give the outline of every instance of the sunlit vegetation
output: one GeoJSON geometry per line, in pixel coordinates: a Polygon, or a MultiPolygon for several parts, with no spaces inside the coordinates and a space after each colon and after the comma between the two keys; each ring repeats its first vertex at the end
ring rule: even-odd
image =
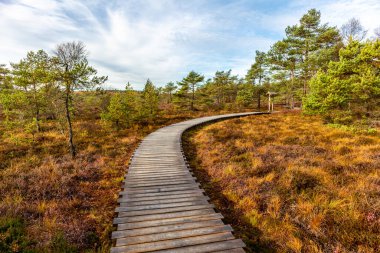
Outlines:
{"type": "MultiPolygon", "coordinates": [[[[148,79],[142,91],[133,90],[129,83],[124,90],[106,91],[99,86],[107,78],[95,76],[96,70],[88,66],[83,43],[72,42],[59,45],[57,55],[50,56],[42,50],[28,53],[26,57],[9,69],[2,65],[0,79],[0,215],[0,252],[72,252],[93,251],[108,252],[111,245],[110,233],[113,229],[112,222],[120,188],[131,154],[143,137],[157,128],[194,117],[226,112],[224,108],[238,108],[233,106],[226,106],[226,102],[213,106],[212,101],[206,109],[200,110],[199,94],[187,94],[174,98],[175,85],[171,82],[163,89],[159,89],[148,79]],[[64,62],[71,57],[63,57],[62,61],[57,57],[65,53],[64,49],[78,53],[68,64],[64,62]]],[[[225,85],[236,85],[231,82],[225,85]]]]}
{"type": "Polygon", "coordinates": [[[15,252],[33,249],[37,252],[44,250],[55,252],[73,252],[78,249],[91,248],[107,249],[109,242],[109,234],[112,229],[112,219],[118,191],[126,166],[126,162],[142,135],[142,131],[134,131],[114,133],[108,133],[100,128],[95,121],[88,121],[75,123],[77,144],[80,149],[76,159],[72,160],[67,153],[66,138],[50,125],[43,134],[36,134],[33,141],[30,135],[20,131],[9,133],[1,140],[0,158],[2,162],[0,173],[0,194],[1,198],[0,211],[4,224],[0,232],[0,237],[7,246],[3,246],[3,252],[15,252]],[[5,222],[13,222],[18,221],[23,230],[17,233],[17,237],[11,233],[15,228],[9,224],[8,230],[5,222]]]}
{"type": "MultiPolygon", "coordinates": [[[[111,244],[110,234],[113,229],[112,224],[118,193],[132,153],[141,139],[149,133],[160,127],[191,118],[220,113],[243,110],[245,106],[235,104],[239,82],[236,77],[219,84],[217,80],[208,85],[218,85],[225,91],[215,98],[210,93],[207,105],[201,100],[206,97],[200,95],[199,86],[204,77],[194,72],[181,82],[181,88],[177,93],[175,83],[169,83],[163,88],[158,88],[148,79],[142,91],[136,90],[128,83],[124,90],[105,91],[99,86],[108,78],[95,76],[96,70],[89,66],[84,45],[79,42],[58,44],[55,55],[49,55],[42,50],[35,52],[28,52],[26,57],[17,63],[12,63],[10,69],[1,64],[0,87],[0,235],[0,252],[7,252],[53,252],[108,251],[111,244]]],[[[231,75],[229,71],[225,76],[229,79],[231,75]]]]}
{"type": "Polygon", "coordinates": [[[380,176],[379,172],[380,156],[380,133],[374,129],[370,130],[344,129],[335,126],[325,125],[320,118],[313,116],[305,116],[292,112],[229,120],[207,126],[192,134],[187,147],[193,167],[216,205],[233,225],[239,236],[244,238],[249,248],[256,252],[378,252],[380,248],[379,240],[380,228],[380,176]]]}
{"type": "Polygon", "coordinates": [[[117,196],[131,155],[140,140],[149,133],[162,126],[196,117],[233,112],[267,110],[268,94],[274,94],[275,111],[280,108],[297,109],[297,113],[234,120],[208,127],[196,134],[189,146],[195,149],[194,160],[209,192],[252,249],[274,251],[316,252],[320,250],[327,252],[379,252],[379,145],[379,135],[376,131],[380,117],[380,42],[378,37],[364,40],[366,32],[358,20],[352,19],[340,29],[321,22],[321,12],[311,8],[296,25],[286,27],[284,38],[273,44],[267,52],[256,51],[253,63],[244,77],[235,76],[231,70],[218,70],[210,79],[200,72],[190,71],[180,80],[158,85],[148,78],[141,91],[129,82],[120,90],[103,90],[107,77],[98,75],[87,59],[89,53],[82,42],[60,43],[51,54],[41,50],[27,52],[24,58],[9,64],[0,64],[0,252],[59,252],[108,251],[111,244],[110,236],[117,196]]]}
{"type": "Polygon", "coordinates": [[[43,251],[58,252],[76,252],[85,250],[108,252],[111,244],[110,233],[113,229],[112,222],[120,188],[130,158],[139,141],[147,134],[162,126],[191,118],[205,115],[205,113],[186,113],[171,115],[167,114],[162,115],[153,122],[131,124],[128,128],[116,129],[99,119],[101,112],[93,107],[96,93],[84,92],[75,97],[81,107],[75,110],[75,114],[80,114],[80,119],[76,118],[73,128],[78,153],[74,160],[68,151],[65,133],[61,132],[59,122],[55,120],[44,121],[41,125],[42,132],[32,134],[20,128],[7,129],[4,127],[0,128],[2,135],[0,142],[0,158],[1,162],[0,173],[0,252],[39,252],[43,251]]]}
{"type": "MultiPolygon", "coordinates": [[[[130,157],[140,140],[149,133],[160,127],[191,118],[227,112],[224,108],[243,109],[224,102],[217,105],[211,102],[202,110],[199,99],[199,94],[183,93],[174,97],[175,85],[170,83],[160,90],[148,79],[143,91],[133,90],[131,85],[127,84],[125,90],[104,91],[98,86],[106,78],[93,76],[97,72],[87,65],[87,60],[84,54],[80,61],[72,63],[72,73],[60,72],[58,59],[41,50],[37,52],[29,52],[26,57],[16,64],[12,64],[12,70],[1,65],[0,94],[0,228],[0,252],[72,252],[93,251],[108,252],[112,242],[110,234],[113,229],[112,222],[120,188],[130,157]],[[78,78],[76,71],[81,72],[83,80],[70,78],[78,78]]],[[[85,49],[81,43],[65,44],[69,48],[79,46],[79,52],[85,49]]],[[[236,88],[224,95],[236,96],[236,88]]],[[[236,81],[223,84],[234,86],[236,81]]]]}

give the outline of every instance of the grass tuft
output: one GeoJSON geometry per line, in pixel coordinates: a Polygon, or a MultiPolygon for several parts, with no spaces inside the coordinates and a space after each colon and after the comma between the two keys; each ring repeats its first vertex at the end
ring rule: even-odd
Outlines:
{"type": "Polygon", "coordinates": [[[278,114],[256,116],[229,120],[206,126],[185,136],[185,141],[190,163],[203,184],[209,186],[205,189],[214,203],[222,212],[228,222],[232,223],[238,236],[244,239],[251,252],[380,252],[380,200],[379,196],[380,186],[379,166],[380,162],[380,135],[378,130],[368,130],[344,127],[337,125],[325,125],[320,118],[313,116],[304,116],[297,113],[282,113],[278,114]]]}

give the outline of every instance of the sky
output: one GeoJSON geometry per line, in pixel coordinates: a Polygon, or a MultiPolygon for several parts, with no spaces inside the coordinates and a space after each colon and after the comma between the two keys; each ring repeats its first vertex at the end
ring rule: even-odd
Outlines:
{"type": "Polygon", "coordinates": [[[212,77],[217,70],[227,70],[232,69],[232,73],[243,77],[253,61],[256,50],[267,51],[274,42],[284,38],[286,26],[297,24],[302,15],[312,8],[320,9],[323,22],[339,28],[352,17],[359,19],[368,32],[368,36],[372,35],[375,28],[380,26],[380,0],[351,0],[319,1],[301,0],[297,1],[267,0],[81,0],[0,0],[0,63],[16,62],[25,57],[28,51],[42,49],[51,54],[59,43],[75,41],[83,41],[89,53],[89,63],[98,70],[99,75],[109,76],[105,88],[123,89],[128,81],[136,89],[142,89],[147,79],[151,79],[155,85],[162,86],[171,81],[179,81],[191,70],[201,73],[208,78],[212,77]]]}

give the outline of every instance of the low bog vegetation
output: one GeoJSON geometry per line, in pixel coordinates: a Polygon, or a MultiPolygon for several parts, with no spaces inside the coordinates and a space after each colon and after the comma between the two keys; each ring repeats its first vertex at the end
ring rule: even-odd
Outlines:
{"type": "Polygon", "coordinates": [[[238,235],[245,239],[248,246],[254,252],[380,252],[380,240],[380,134],[374,130],[362,131],[351,129],[343,129],[325,125],[319,117],[303,116],[298,113],[284,113],[229,120],[208,126],[190,135],[187,140],[188,155],[192,157],[191,162],[217,207],[225,214],[227,220],[233,224],[238,235]]]}
{"type": "Polygon", "coordinates": [[[4,127],[0,128],[0,162],[0,252],[108,252],[111,244],[110,234],[113,229],[112,222],[119,192],[127,167],[129,159],[140,140],[149,133],[162,126],[195,117],[202,116],[203,113],[184,113],[173,115],[162,115],[150,124],[135,124],[129,128],[116,130],[111,129],[100,120],[89,119],[76,121],[74,126],[76,143],[79,151],[76,159],[72,159],[67,151],[68,147],[65,134],[60,132],[56,122],[47,122],[42,125],[44,131],[33,135],[25,132],[22,128],[13,128],[9,130],[4,127]]]}
{"type": "Polygon", "coordinates": [[[126,163],[138,142],[142,137],[143,131],[131,131],[107,132],[93,122],[82,124],[77,123],[77,144],[81,149],[76,160],[71,159],[67,151],[65,136],[54,130],[46,131],[40,135],[36,135],[34,142],[29,135],[22,132],[6,133],[0,143],[0,158],[1,162],[0,177],[0,252],[76,252],[83,249],[106,251],[110,245],[109,235],[112,230],[112,220],[118,192],[126,167],[126,163]]]}

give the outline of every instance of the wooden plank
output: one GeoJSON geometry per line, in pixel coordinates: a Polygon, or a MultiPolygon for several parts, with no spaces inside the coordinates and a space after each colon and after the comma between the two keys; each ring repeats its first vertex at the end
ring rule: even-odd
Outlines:
{"type": "Polygon", "coordinates": [[[175,161],[169,161],[165,160],[165,162],[162,160],[157,160],[155,161],[153,160],[149,161],[137,162],[132,162],[128,165],[131,167],[141,168],[142,170],[147,169],[147,170],[156,168],[158,167],[163,169],[180,168],[185,168],[186,164],[184,161],[179,162],[175,161]]]}
{"type": "Polygon", "coordinates": [[[184,179],[185,180],[192,180],[196,181],[197,179],[190,173],[186,173],[188,174],[178,174],[171,176],[154,176],[152,175],[148,177],[129,177],[125,178],[123,182],[126,182],[127,184],[131,182],[142,183],[146,183],[164,181],[171,181],[184,179]]]}
{"type": "Polygon", "coordinates": [[[190,174],[190,173],[188,169],[187,170],[183,169],[184,170],[178,170],[171,172],[165,172],[165,173],[159,170],[158,170],[155,172],[134,172],[128,173],[130,177],[145,177],[162,176],[168,176],[181,175],[190,174]]]}
{"type": "Polygon", "coordinates": [[[243,113],[214,116],[191,120],[175,124],[155,131],[142,140],[129,162],[128,172],[123,181],[122,191],[118,200],[120,206],[115,209],[119,216],[113,220],[117,226],[117,231],[113,232],[112,236],[116,241],[116,247],[111,248],[111,252],[217,252],[241,253],[244,245],[241,240],[234,240],[230,227],[223,225],[221,214],[215,213],[214,206],[208,203],[208,197],[204,195],[184,158],[181,143],[181,134],[188,128],[208,121],[243,116],[252,115],[256,113],[243,113]]]}
{"type": "MultiPolygon", "coordinates": [[[[152,153],[150,154],[146,154],[144,158],[143,156],[144,159],[137,159],[133,160],[132,158],[132,161],[137,163],[150,162],[161,161],[164,163],[175,162],[180,163],[184,161],[178,156],[173,156],[169,157],[160,155],[162,154],[156,153],[152,153]]],[[[155,146],[158,144],[156,143],[155,143],[150,144],[155,146]]],[[[169,143],[168,145],[170,145],[169,143]]]]}
{"type": "Polygon", "coordinates": [[[164,163],[157,161],[158,162],[144,163],[132,163],[128,166],[131,168],[137,168],[141,170],[142,171],[150,171],[154,172],[154,169],[159,168],[160,168],[160,170],[180,169],[184,169],[184,171],[187,167],[185,162],[179,163],[164,163]]]}
{"type": "Polygon", "coordinates": [[[131,193],[147,193],[164,192],[168,192],[182,190],[192,190],[199,189],[199,185],[198,183],[196,184],[188,184],[176,186],[168,187],[146,187],[141,189],[135,188],[131,188],[125,187],[124,190],[128,191],[131,193]]]}
{"type": "Polygon", "coordinates": [[[164,232],[153,234],[147,234],[139,236],[134,236],[124,237],[117,240],[116,246],[130,245],[137,244],[153,242],[159,241],[170,240],[174,239],[191,237],[196,236],[206,235],[232,231],[231,227],[227,225],[218,225],[220,226],[205,227],[182,230],[176,231],[164,232]]]}
{"type": "Polygon", "coordinates": [[[201,193],[203,192],[193,192],[186,193],[186,192],[182,194],[173,194],[160,196],[142,197],[138,197],[123,195],[124,196],[120,198],[119,197],[118,202],[125,202],[129,201],[130,202],[136,202],[153,200],[176,199],[192,197],[203,197],[201,196],[207,197],[201,193]]]}
{"type": "Polygon", "coordinates": [[[124,196],[127,198],[133,198],[146,197],[163,196],[167,196],[183,194],[190,193],[202,193],[205,191],[202,189],[197,188],[195,189],[189,189],[179,190],[166,192],[162,192],[144,193],[131,193],[127,191],[123,191],[119,193],[121,195],[119,196],[124,196]]]}
{"type": "MultiPolygon", "coordinates": [[[[120,213],[118,213],[118,217],[125,217],[138,216],[156,214],[175,213],[183,211],[187,211],[205,209],[209,209],[213,210],[214,206],[213,204],[204,204],[202,205],[193,205],[165,208],[156,209],[140,210],[136,210],[132,211],[128,210],[125,210],[126,207],[119,207],[115,210],[120,213]]],[[[118,218],[113,219],[118,221],[118,218]]]]}
{"type": "MultiPolygon", "coordinates": [[[[181,178],[183,179],[165,180],[153,180],[144,182],[143,180],[138,182],[132,182],[126,181],[128,182],[122,182],[126,189],[127,188],[144,188],[148,189],[157,188],[166,188],[181,187],[190,185],[199,186],[199,183],[194,180],[195,179],[189,178],[181,178]]],[[[132,179],[127,179],[130,180],[132,179]]]]}
{"type": "Polygon", "coordinates": [[[189,171],[184,172],[186,173],[180,173],[173,175],[162,174],[158,175],[147,175],[150,177],[146,178],[148,176],[143,177],[135,176],[126,176],[124,180],[132,180],[136,181],[153,180],[170,180],[180,178],[193,178],[195,179],[195,177],[193,177],[189,171]]]}
{"type": "Polygon", "coordinates": [[[178,158],[178,152],[173,152],[169,154],[169,153],[166,154],[162,153],[164,154],[158,153],[149,154],[146,152],[144,152],[144,154],[135,155],[134,158],[142,158],[146,159],[158,157],[174,158],[178,158]]]}
{"type": "Polygon", "coordinates": [[[184,179],[182,180],[168,181],[158,182],[136,183],[131,183],[125,182],[125,185],[129,188],[147,187],[160,186],[179,185],[188,184],[192,184],[196,182],[193,180],[188,180],[184,179]]]}
{"type": "Polygon", "coordinates": [[[126,203],[126,206],[132,206],[151,205],[166,204],[173,203],[177,203],[193,201],[205,201],[209,200],[209,198],[203,195],[197,195],[199,196],[188,197],[184,197],[173,199],[163,199],[149,200],[141,201],[143,200],[138,201],[134,201],[121,199],[121,200],[117,202],[121,203],[126,203]]]}
{"type": "MultiPolygon", "coordinates": [[[[165,157],[161,157],[160,154],[155,154],[154,153],[155,157],[148,158],[140,157],[133,158],[130,163],[132,165],[139,165],[144,164],[142,165],[150,164],[162,166],[172,164],[182,165],[184,164],[184,160],[182,160],[182,157],[178,156],[178,151],[177,153],[177,159],[169,158],[169,159],[165,157]]],[[[154,145],[155,147],[155,143],[150,145],[154,145]]]]}
{"type": "Polygon", "coordinates": [[[188,169],[186,167],[180,168],[173,168],[169,169],[157,167],[146,169],[141,169],[133,167],[130,167],[130,169],[135,169],[136,171],[131,172],[130,176],[131,175],[143,175],[150,174],[154,175],[154,174],[158,175],[162,175],[173,174],[180,172],[184,172],[184,173],[188,172],[188,169]]]}
{"type": "Polygon", "coordinates": [[[112,239],[120,238],[130,236],[135,236],[152,234],[182,230],[199,228],[206,227],[210,227],[222,225],[225,224],[219,219],[212,219],[214,220],[195,221],[184,223],[168,225],[158,226],[150,226],[145,228],[141,228],[117,231],[112,232],[112,239]]]}
{"type": "Polygon", "coordinates": [[[160,153],[150,154],[142,154],[138,157],[140,158],[144,158],[143,161],[147,161],[161,159],[165,158],[165,161],[182,161],[181,157],[179,157],[177,156],[178,152],[176,152],[171,155],[165,155],[160,153]]]}
{"type": "Polygon", "coordinates": [[[127,174],[126,179],[134,179],[141,180],[148,179],[165,178],[172,178],[184,176],[191,176],[191,174],[189,171],[185,171],[183,172],[179,172],[167,174],[163,174],[161,173],[155,174],[149,173],[145,175],[135,175],[127,174]]]}
{"type": "Polygon", "coordinates": [[[117,224],[117,230],[123,230],[136,228],[140,228],[148,226],[158,226],[165,225],[182,223],[200,221],[205,220],[216,219],[220,219],[224,217],[220,213],[216,213],[212,210],[208,209],[202,209],[200,210],[194,210],[181,212],[160,214],[155,215],[137,216],[128,217],[125,221],[119,223],[114,221],[115,224],[117,224]]]}
{"type": "Polygon", "coordinates": [[[128,180],[134,182],[141,182],[160,181],[165,181],[181,179],[195,179],[193,180],[197,179],[190,174],[191,173],[187,173],[185,174],[180,174],[172,176],[165,175],[163,176],[151,176],[147,178],[141,177],[143,178],[135,177],[127,177],[124,179],[125,183],[127,179],[128,180]]]}
{"type": "Polygon", "coordinates": [[[172,165],[171,168],[161,167],[157,166],[149,168],[148,169],[146,164],[144,169],[138,167],[132,166],[129,167],[130,170],[133,169],[133,172],[131,172],[131,175],[140,175],[149,174],[147,173],[166,175],[166,174],[182,172],[188,172],[188,168],[184,166],[182,167],[176,167],[172,165]]]}
{"type": "Polygon", "coordinates": [[[124,211],[139,211],[144,210],[161,209],[177,207],[189,206],[193,206],[209,204],[207,200],[197,200],[195,201],[190,201],[174,203],[160,204],[155,204],[139,206],[130,206],[129,204],[124,202],[120,203],[120,207],[124,207],[124,211]]]}
{"type": "Polygon", "coordinates": [[[122,181],[126,184],[129,185],[140,185],[145,184],[148,186],[150,185],[148,184],[159,183],[171,183],[179,181],[185,181],[194,182],[197,180],[190,174],[186,174],[188,175],[176,175],[175,177],[167,178],[162,177],[144,178],[138,178],[140,179],[132,178],[126,178],[122,181]]]}
{"type": "Polygon", "coordinates": [[[185,163],[184,162],[178,163],[171,162],[155,161],[150,162],[146,161],[142,162],[140,162],[138,163],[134,162],[130,164],[130,167],[141,167],[142,170],[148,170],[153,169],[159,167],[166,167],[167,169],[171,169],[172,167],[183,168],[184,168],[185,163]]]}
{"type": "Polygon", "coordinates": [[[234,249],[223,250],[213,251],[216,253],[245,253],[245,251],[241,248],[236,248],[234,249]]]}
{"type": "Polygon", "coordinates": [[[123,246],[115,247],[111,249],[111,253],[134,253],[154,251],[177,248],[213,242],[217,242],[229,240],[233,240],[234,239],[233,235],[229,232],[223,232],[221,233],[213,234],[197,236],[185,238],[163,241],[153,242],[123,246]]]}
{"type": "MultiPolygon", "coordinates": [[[[214,242],[198,245],[191,246],[172,249],[155,251],[155,253],[196,253],[217,252],[236,252],[232,251],[246,246],[245,245],[240,239],[230,240],[218,242],[214,242]]],[[[244,252],[244,250],[242,251],[236,251],[238,252],[244,252]]]]}

